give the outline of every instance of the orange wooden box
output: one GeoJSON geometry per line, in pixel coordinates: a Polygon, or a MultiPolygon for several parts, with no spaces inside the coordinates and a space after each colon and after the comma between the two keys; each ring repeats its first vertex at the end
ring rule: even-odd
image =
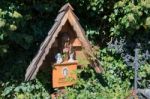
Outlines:
{"type": "Polygon", "coordinates": [[[75,84],[76,80],[77,77],[75,72],[77,68],[77,61],[73,62],[64,62],[60,64],[54,64],[54,67],[52,73],[52,84],[53,88],[63,87],[68,86],[75,84]]]}

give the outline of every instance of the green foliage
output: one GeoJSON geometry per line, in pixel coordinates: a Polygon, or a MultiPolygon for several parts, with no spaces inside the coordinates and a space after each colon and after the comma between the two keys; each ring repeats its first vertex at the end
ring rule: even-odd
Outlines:
{"type": "MultiPolygon", "coordinates": [[[[68,88],[68,87],[66,88],[67,92],[66,94],[61,97],[66,97],[70,99],[74,99],[76,98],[81,99],[85,98],[83,99],[104,99],[113,98],[118,99],[127,97],[129,94],[129,86],[128,82],[124,82],[119,84],[116,83],[114,86],[114,84],[110,84],[113,86],[109,87],[111,86],[104,86],[100,83],[102,79],[103,78],[97,78],[101,76],[104,77],[103,81],[104,80],[105,81],[105,77],[107,76],[103,75],[99,75],[95,74],[96,73],[92,70],[88,68],[85,69],[78,72],[80,76],[78,77],[77,84],[72,87],[68,88]],[[81,76],[84,71],[85,76],[86,75],[91,75],[85,80],[83,76],[81,76]]],[[[109,85],[109,82],[112,82],[109,78],[107,74],[108,82],[109,85]]],[[[110,77],[114,76],[111,74],[109,74],[110,77]]],[[[108,73],[111,71],[107,71],[108,73]]],[[[116,79],[113,80],[117,81],[116,79]]]]}
{"type": "MultiPolygon", "coordinates": [[[[149,19],[150,13],[149,4],[150,4],[149,0],[141,0],[136,3],[131,2],[133,1],[128,0],[124,0],[122,1],[118,1],[114,6],[113,11],[110,16],[109,21],[111,23],[110,34],[111,32],[110,36],[112,37],[112,41],[113,41],[117,38],[123,37],[125,38],[125,42],[124,46],[122,43],[123,48],[123,52],[118,54],[120,54],[119,58],[120,57],[121,57],[125,54],[129,54],[132,56],[134,56],[134,49],[137,48],[140,50],[139,56],[138,57],[140,58],[139,61],[145,61],[145,58],[141,58],[142,54],[146,52],[146,51],[150,51],[149,42],[149,37],[150,39],[149,32],[150,28],[149,27],[149,19]]],[[[139,87],[147,87],[146,82],[149,78],[149,72],[148,72],[143,68],[149,68],[149,61],[148,61],[143,64],[139,63],[140,68],[138,69],[140,69],[138,75],[139,73],[139,78],[141,79],[139,82],[139,87]]],[[[116,54],[118,53],[113,53],[116,54]]]]}
{"type": "MultiPolygon", "coordinates": [[[[63,5],[67,2],[70,2],[73,7],[75,12],[79,18],[81,24],[86,31],[86,35],[93,44],[100,45],[100,49],[98,52],[98,57],[101,62],[102,66],[104,70],[103,75],[95,74],[93,70],[89,68],[85,68],[78,71],[78,76],[77,84],[72,87],[67,87],[66,90],[68,90],[64,97],[68,97],[70,99],[78,98],[81,99],[111,99],[113,98],[118,99],[122,99],[128,96],[133,85],[133,69],[126,64],[124,60],[123,55],[129,54],[134,57],[134,49],[138,47],[140,49],[139,58],[147,49],[150,53],[150,43],[149,39],[150,37],[149,33],[150,27],[150,0],[138,0],[138,2],[131,2],[134,0],[67,0],[63,1],[59,0],[51,0],[53,1],[45,0],[17,0],[13,1],[9,0],[1,0],[0,3],[0,68],[1,66],[0,75],[0,98],[5,99],[15,99],[46,98],[50,98],[49,93],[53,91],[50,87],[50,77],[49,73],[50,69],[49,67],[43,74],[38,75],[39,82],[38,80],[30,82],[23,82],[26,69],[39,47],[53,23],[59,9],[63,5]],[[107,47],[107,42],[110,41],[110,43],[115,42],[116,39],[120,39],[120,37],[124,38],[125,43],[119,45],[115,45],[115,48],[111,48],[107,47]]],[[[150,62],[148,59],[144,64],[140,64],[139,73],[140,83],[139,88],[146,88],[148,85],[147,80],[149,80],[150,74],[150,62]]]]}
{"type": "Polygon", "coordinates": [[[2,99],[37,99],[41,98],[48,99],[50,98],[49,94],[38,80],[30,82],[22,82],[21,84],[17,85],[8,83],[10,82],[4,83],[3,83],[1,87],[5,89],[3,90],[1,95],[2,99]]]}
{"type": "Polygon", "coordinates": [[[4,42],[6,42],[7,41],[8,37],[11,33],[17,29],[17,24],[18,26],[17,22],[18,23],[21,17],[22,17],[21,14],[20,15],[17,11],[13,11],[14,9],[10,7],[10,9],[8,10],[4,10],[0,9],[0,42],[2,42],[2,44],[0,46],[0,54],[1,56],[6,53],[7,53],[8,48],[8,44],[4,42]],[[18,18],[19,20],[17,20],[18,18]]]}
{"type": "Polygon", "coordinates": [[[146,32],[145,31],[150,29],[149,26],[149,15],[150,17],[149,6],[150,2],[147,1],[149,0],[143,0],[139,1],[136,5],[134,4],[129,0],[122,0],[124,1],[120,1],[116,3],[113,10],[114,10],[112,14],[110,15],[109,22],[112,23],[112,26],[110,30],[111,34],[111,36],[115,36],[126,35],[130,36],[137,32],[138,30],[142,30],[140,29],[142,28],[146,29],[142,32],[146,32]]]}
{"type": "MultiPolygon", "coordinates": [[[[128,66],[125,62],[122,57],[121,57],[114,52],[112,53],[109,51],[114,51],[109,48],[105,49],[104,48],[101,52],[101,61],[103,66],[105,66],[104,68],[106,72],[104,74],[105,79],[108,83],[108,87],[109,85],[112,89],[115,85],[115,84],[120,85],[123,83],[125,83],[126,86],[122,86],[122,88],[132,87],[130,86],[133,85],[134,75],[134,70],[133,68],[128,66]],[[116,55],[115,57],[113,54],[116,54],[116,55]],[[111,54],[108,54],[109,53],[111,54]]],[[[145,69],[148,69],[149,67],[149,63],[147,63],[139,65],[140,67],[138,72],[138,76],[141,80],[139,82],[139,87],[145,88],[146,86],[147,88],[146,82],[147,78],[145,77],[148,77],[150,72],[145,69]]],[[[140,55],[139,56],[140,58],[140,55]]]]}

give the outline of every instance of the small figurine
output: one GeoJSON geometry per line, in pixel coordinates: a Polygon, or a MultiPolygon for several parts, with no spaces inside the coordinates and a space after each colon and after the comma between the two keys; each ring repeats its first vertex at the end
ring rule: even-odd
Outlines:
{"type": "Polygon", "coordinates": [[[63,61],[62,57],[60,53],[57,53],[55,57],[57,65],[58,64],[59,64],[63,61]]]}
{"type": "Polygon", "coordinates": [[[74,62],[74,53],[71,53],[69,56],[69,58],[68,62],[74,62]]]}
{"type": "Polygon", "coordinates": [[[72,47],[69,55],[69,59],[68,62],[74,62],[75,58],[74,60],[75,52],[72,47]]]}

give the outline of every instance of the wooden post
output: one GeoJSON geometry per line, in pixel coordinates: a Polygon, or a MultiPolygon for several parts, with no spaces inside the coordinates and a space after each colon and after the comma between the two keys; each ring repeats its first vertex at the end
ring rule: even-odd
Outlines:
{"type": "Polygon", "coordinates": [[[64,93],[66,92],[64,87],[59,87],[61,88],[58,88],[57,92],[52,93],[51,96],[52,99],[58,99],[62,94],[66,94],[64,93]]]}

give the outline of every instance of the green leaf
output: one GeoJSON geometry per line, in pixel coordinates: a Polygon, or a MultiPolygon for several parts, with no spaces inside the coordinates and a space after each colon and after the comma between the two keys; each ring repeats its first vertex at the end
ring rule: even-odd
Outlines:
{"type": "Polygon", "coordinates": [[[22,18],[22,15],[16,11],[14,11],[12,15],[12,17],[17,18],[22,18]]]}
{"type": "Polygon", "coordinates": [[[15,92],[19,92],[20,91],[20,87],[16,87],[14,90],[15,92]]]}

